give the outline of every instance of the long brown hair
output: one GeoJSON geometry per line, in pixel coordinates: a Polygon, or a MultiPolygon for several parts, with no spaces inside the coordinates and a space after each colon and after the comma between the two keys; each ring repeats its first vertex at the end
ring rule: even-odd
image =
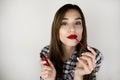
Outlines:
{"type": "MultiPolygon", "coordinates": [[[[87,32],[86,27],[85,20],[82,10],[76,5],[70,4],[66,4],[60,8],[56,13],[54,17],[53,23],[52,24],[51,39],[50,46],[50,50],[48,56],[49,59],[51,60],[55,67],[57,73],[56,77],[60,77],[60,78],[64,77],[62,75],[63,67],[62,69],[63,63],[63,59],[62,59],[64,55],[64,53],[62,49],[62,44],[60,40],[59,34],[59,30],[61,25],[61,22],[66,12],[71,9],[77,10],[80,14],[82,19],[83,30],[81,42],[82,43],[86,46],[87,46],[87,32]]],[[[78,56],[80,56],[83,51],[83,48],[78,44],[76,47],[76,48],[78,51],[78,56]]],[[[84,80],[92,80],[92,76],[91,78],[92,73],[88,75],[86,75],[84,76],[84,80]]]]}

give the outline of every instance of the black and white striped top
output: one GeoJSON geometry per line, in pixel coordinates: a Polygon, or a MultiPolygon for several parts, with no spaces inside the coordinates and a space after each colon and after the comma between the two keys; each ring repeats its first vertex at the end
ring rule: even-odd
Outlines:
{"type": "MultiPolygon", "coordinates": [[[[77,51],[74,51],[73,55],[67,60],[64,62],[63,67],[63,80],[73,80],[74,78],[74,70],[76,66],[77,60],[77,51]]],[[[94,80],[96,80],[96,75],[100,68],[101,61],[102,59],[102,55],[99,50],[98,50],[94,48],[93,48],[97,54],[96,55],[96,66],[93,72],[94,73],[93,76],[94,80]]],[[[47,54],[49,51],[49,46],[44,47],[41,51],[41,53],[43,53],[47,58],[47,54]]],[[[57,80],[62,80],[58,78],[57,78],[57,80]]],[[[42,80],[42,79],[43,78],[39,79],[42,80]]]]}

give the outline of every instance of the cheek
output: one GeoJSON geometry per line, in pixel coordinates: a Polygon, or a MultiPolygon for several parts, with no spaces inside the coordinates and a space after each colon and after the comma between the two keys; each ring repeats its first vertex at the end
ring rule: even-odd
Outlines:
{"type": "Polygon", "coordinates": [[[83,30],[80,30],[80,36],[82,36],[83,30]]]}
{"type": "Polygon", "coordinates": [[[78,35],[78,37],[81,41],[82,37],[83,29],[81,29],[77,31],[78,35]]]}
{"type": "Polygon", "coordinates": [[[63,41],[64,40],[66,35],[66,31],[62,29],[60,29],[59,32],[60,41],[63,41]]]}

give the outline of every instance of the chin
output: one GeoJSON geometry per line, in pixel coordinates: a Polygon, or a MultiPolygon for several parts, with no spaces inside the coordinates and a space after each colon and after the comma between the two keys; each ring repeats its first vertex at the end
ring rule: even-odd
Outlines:
{"type": "Polygon", "coordinates": [[[78,44],[76,43],[70,43],[66,45],[70,47],[74,47],[78,44]]]}

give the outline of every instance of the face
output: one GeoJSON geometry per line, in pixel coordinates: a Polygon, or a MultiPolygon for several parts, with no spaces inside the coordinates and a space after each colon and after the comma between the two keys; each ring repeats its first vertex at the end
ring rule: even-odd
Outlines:
{"type": "Polygon", "coordinates": [[[80,41],[82,37],[82,35],[83,29],[81,16],[77,10],[70,9],[72,10],[68,10],[62,20],[59,32],[60,40],[63,44],[63,45],[71,47],[75,47],[78,43],[78,41],[73,37],[77,36],[77,39],[80,41]]]}

